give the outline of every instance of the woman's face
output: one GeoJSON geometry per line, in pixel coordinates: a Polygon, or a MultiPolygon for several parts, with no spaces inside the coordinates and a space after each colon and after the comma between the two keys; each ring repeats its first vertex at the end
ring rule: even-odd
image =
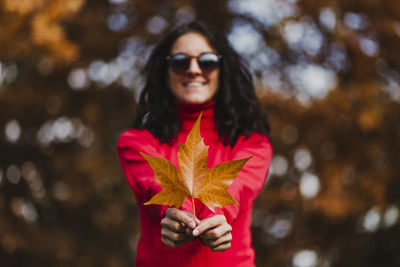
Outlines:
{"type": "Polygon", "coordinates": [[[219,74],[219,70],[218,68],[205,72],[199,66],[196,58],[202,54],[207,52],[216,53],[216,50],[210,46],[206,37],[198,33],[186,33],[178,38],[173,45],[171,49],[170,55],[181,53],[185,54],[190,57],[190,63],[188,69],[182,73],[177,73],[172,70],[171,67],[168,67],[168,81],[169,87],[179,103],[190,104],[201,104],[210,101],[214,96],[217,91],[219,83],[218,78],[219,74]]]}

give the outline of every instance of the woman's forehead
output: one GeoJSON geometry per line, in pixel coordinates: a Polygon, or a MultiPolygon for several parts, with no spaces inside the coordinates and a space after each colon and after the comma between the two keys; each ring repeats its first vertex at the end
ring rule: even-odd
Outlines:
{"type": "Polygon", "coordinates": [[[171,54],[180,53],[185,53],[191,56],[197,56],[205,52],[216,52],[216,51],[210,44],[207,38],[203,35],[199,33],[191,32],[184,34],[177,39],[174,43],[171,49],[171,54]]]}

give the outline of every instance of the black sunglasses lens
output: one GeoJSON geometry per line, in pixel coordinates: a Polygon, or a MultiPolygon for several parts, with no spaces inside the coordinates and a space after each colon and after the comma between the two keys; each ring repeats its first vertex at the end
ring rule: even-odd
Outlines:
{"type": "Polygon", "coordinates": [[[218,55],[211,53],[204,53],[206,54],[202,54],[198,59],[198,62],[199,66],[203,72],[209,72],[214,70],[218,68],[219,66],[219,59],[218,55]]]}
{"type": "MultiPolygon", "coordinates": [[[[168,58],[170,67],[175,73],[180,74],[184,74],[189,69],[190,65],[191,58],[185,54],[181,53],[180,54],[176,54],[171,56],[168,58]]],[[[220,59],[218,55],[211,53],[205,53],[200,55],[197,59],[198,64],[202,72],[207,73],[208,73],[218,68],[220,63],[220,59]]]]}
{"type": "Polygon", "coordinates": [[[187,55],[183,54],[177,54],[170,57],[170,66],[173,71],[179,74],[182,74],[186,72],[186,71],[189,67],[190,63],[190,59],[187,55]]]}

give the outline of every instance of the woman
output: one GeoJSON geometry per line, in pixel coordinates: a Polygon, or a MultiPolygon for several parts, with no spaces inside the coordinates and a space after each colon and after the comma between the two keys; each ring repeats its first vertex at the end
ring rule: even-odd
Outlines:
{"type": "Polygon", "coordinates": [[[146,66],[147,82],[141,94],[135,128],[128,130],[121,135],[118,141],[118,151],[123,169],[129,183],[136,196],[141,218],[141,237],[138,244],[136,266],[254,266],[254,251],[251,246],[251,213],[254,200],[264,184],[272,155],[272,148],[266,134],[270,128],[257,100],[250,74],[238,55],[229,45],[226,37],[209,25],[199,22],[192,22],[174,30],[154,49],[146,66]],[[201,132],[205,144],[209,146],[208,168],[228,160],[241,159],[252,156],[227,190],[240,205],[232,205],[216,208],[214,213],[196,199],[196,219],[194,219],[191,199],[186,199],[180,209],[163,205],[142,205],[163,189],[154,179],[154,172],[139,152],[158,157],[166,158],[178,167],[177,161],[178,143],[185,143],[187,135],[202,111],[201,132]]]}

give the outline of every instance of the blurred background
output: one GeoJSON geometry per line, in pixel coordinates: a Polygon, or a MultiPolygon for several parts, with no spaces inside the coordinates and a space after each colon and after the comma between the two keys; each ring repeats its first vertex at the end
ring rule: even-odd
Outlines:
{"type": "Polygon", "coordinates": [[[398,0],[166,0],[0,0],[0,267],[32,266],[117,267],[134,266],[139,230],[138,214],[133,196],[121,170],[115,147],[119,134],[131,126],[135,115],[136,101],[144,82],[142,69],[153,46],[171,27],[196,19],[206,20],[225,32],[235,49],[247,60],[254,75],[258,94],[272,126],[271,138],[275,151],[267,184],[255,202],[253,236],[257,266],[330,267],[400,267],[400,227],[399,222],[400,188],[400,8],[398,0]]]}

